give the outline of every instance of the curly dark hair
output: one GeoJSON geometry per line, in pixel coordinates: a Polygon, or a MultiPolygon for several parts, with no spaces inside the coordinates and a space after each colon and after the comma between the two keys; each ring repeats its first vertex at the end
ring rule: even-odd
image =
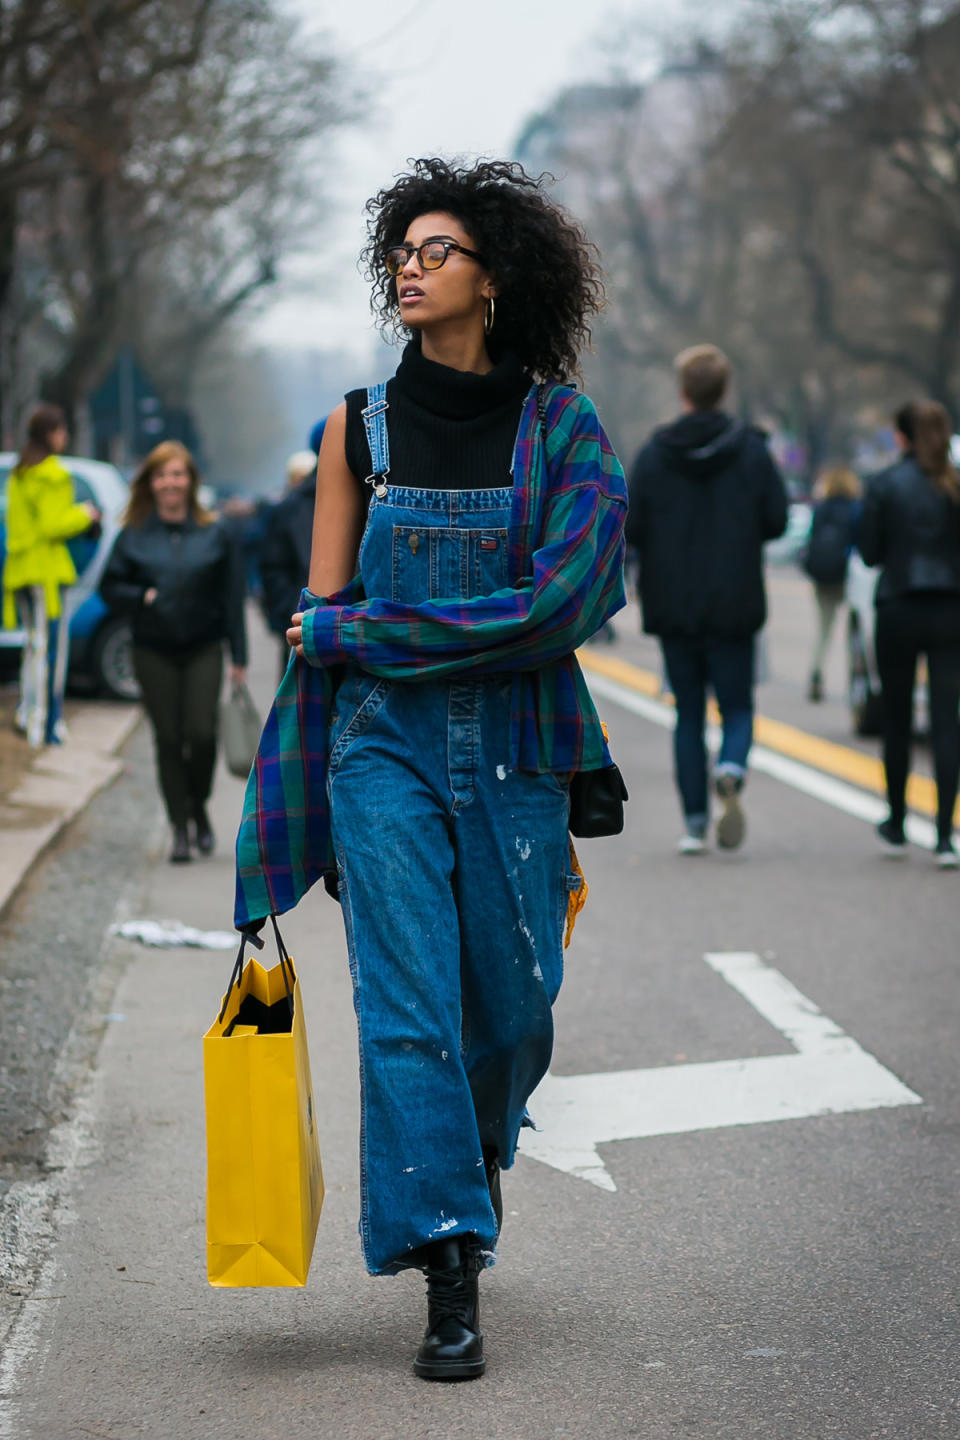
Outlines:
{"type": "Polygon", "coordinates": [[[372,308],[384,330],[393,329],[398,312],[396,279],[387,273],[382,258],[387,248],[404,240],[407,226],[420,215],[435,211],[451,214],[466,228],[498,288],[495,325],[487,346],[496,355],[510,349],[519,357],[526,371],[538,379],[563,378],[578,372],[578,354],[590,341],[589,319],[603,307],[604,295],[595,249],[576,222],[546,195],[545,185],[553,176],[530,177],[520,164],[502,161],[481,161],[469,166],[432,157],[408,161],[412,170],[368,201],[368,240],[362,254],[366,273],[373,285],[372,308]]]}

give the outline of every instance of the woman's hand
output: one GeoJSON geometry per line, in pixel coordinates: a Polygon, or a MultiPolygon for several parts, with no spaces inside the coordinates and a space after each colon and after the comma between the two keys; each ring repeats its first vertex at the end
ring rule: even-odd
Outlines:
{"type": "Polygon", "coordinates": [[[150,587],[144,592],[143,599],[143,605],[146,607],[152,606],[156,600],[158,593],[157,589],[154,587],[150,587]]]}
{"type": "Polygon", "coordinates": [[[232,664],[229,667],[228,676],[232,688],[237,689],[241,687],[245,684],[246,674],[246,667],[242,665],[232,664]]]}
{"type": "Polygon", "coordinates": [[[303,612],[297,612],[292,617],[292,625],[286,632],[286,638],[288,643],[296,652],[299,656],[303,657],[302,632],[303,612]]]}

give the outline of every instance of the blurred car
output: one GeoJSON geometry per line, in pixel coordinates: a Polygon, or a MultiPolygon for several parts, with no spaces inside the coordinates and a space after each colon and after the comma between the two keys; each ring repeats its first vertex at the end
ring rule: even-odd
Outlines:
{"type": "MultiPolygon", "coordinates": [[[[880,567],[868,567],[855,549],[849,559],[846,586],[846,597],[848,608],[847,646],[848,664],[848,697],[852,728],[855,734],[867,737],[879,736],[882,732],[882,690],[876,657],[875,640],[875,594],[880,575],[880,567]]],[[[926,659],[922,656],[918,665],[914,697],[913,732],[921,737],[929,734],[929,715],[926,659]]]]}
{"type": "MultiPolygon", "coordinates": [[[[111,614],[96,591],[119,527],[120,518],[129,498],[128,486],[115,466],[89,459],[64,456],[63,462],[73,478],[77,502],[90,501],[100,510],[103,518],[99,538],[80,536],[68,543],[78,574],[77,584],[71,589],[69,603],[69,682],[92,686],[100,695],[123,700],[136,700],[140,694],[133,671],[129,621],[111,614]]],[[[7,480],[17,458],[13,452],[0,452],[0,565],[4,554],[7,480]]],[[[0,630],[0,655],[17,660],[25,638],[22,630],[0,630]]]]}
{"type": "Polygon", "coordinates": [[[875,594],[880,572],[879,568],[867,566],[855,549],[849,559],[846,582],[846,598],[848,606],[847,645],[848,673],[848,697],[852,726],[855,733],[862,736],[875,736],[881,734],[882,718],[882,695],[875,648],[875,594]]]}

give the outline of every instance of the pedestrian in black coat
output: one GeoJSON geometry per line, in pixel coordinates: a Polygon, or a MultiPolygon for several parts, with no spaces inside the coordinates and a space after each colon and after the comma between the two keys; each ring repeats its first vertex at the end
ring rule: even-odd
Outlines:
{"type": "Polygon", "coordinates": [[[721,407],[730,379],[729,361],[715,346],[699,346],[678,355],[676,364],[684,413],[676,421],[655,431],[638,455],[630,477],[626,539],[635,548],[639,563],[638,589],[645,631],[659,636],[668,678],[676,700],[675,770],[687,828],[679,847],[683,854],[702,853],[709,817],[706,751],[704,735],[707,687],[713,688],[723,719],[723,742],[713,778],[724,808],[716,832],[719,846],[732,849],[741,844],[746,826],[738,797],[745,778],[753,725],[754,637],[766,620],[762,545],[785,532],[788,497],[763,432],[725,413],[721,407]]]}
{"type": "Polygon", "coordinates": [[[953,817],[960,775],[960,475],[951,460],[951,427],[948,412],[937,402],[922,399],[901,407],[894,422],[903,458],[868,482],[858,542],[865,563],[882,567],[876,591],[876,652],[882,687],[884,760],[890,815],[877,829],[881,839],[894,854],[905,851],[906,783],[908,778],[916,665],[919,654],[926,654],[929,679],[930,725],[937,793],[937,857],[940,868],[956,868],[959,860],[952,841],[953,817]]]}
{"type": "Polygon", "coordinates": [[[225,525],[201,506],[198,499],[199,476],[191,454],[177,441],[160,443],[144,460],[131,485],[130,501],[99,586],[102,597],[110,609],[131,619],[134,669],[154,735],[158,777],[174,836],[170,860],[177,863],[191,860],[191,835],[200,854],[211,854],[215,840],[206,807],[212,786],[216,760],[218,712],[226,646],[230,649],[230,684],[243,685],[247,660],[243,563],[239,546],[225,525]]]}
{"type": "Polygon", "coordinates": [[[287,463],[289,490],[271,509],[267,518],[260,556],[260,570],[263,606],[268,625],[282,640],[281,665],[285,667],[290,654],[285,636],[293,615],[299,608],[300,592],[307,583],[311,549],[316,488],[316,455],[311,451],[299,451],[287,463]]]}
{"type": "Polygon", "coordinates": [[[829,465],[819,474],[814,492],[815,505],[812,517],[810,533],[803,558],[803,568],[813,583],[817,620],[816,633],[807,698],[816,704],[824,699],[823,671],[836,618],[844,602],[849,555],[854,546],[860,511],[860,483],[855,473],[845,466],[829,465]]]}

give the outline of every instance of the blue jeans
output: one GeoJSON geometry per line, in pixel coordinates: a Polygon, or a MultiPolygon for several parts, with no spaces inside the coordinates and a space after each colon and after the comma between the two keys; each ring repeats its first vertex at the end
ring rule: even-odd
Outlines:
{"type": "MultiPolygon", "coordinates": [[[[556,777],[510,771],[510,679],[393,682],[349,667],[339,687],[332,720],[329,771],[331,821],[359,1026],[361,1081],[361,1238],[371,1273],[392,1273],[422,1262],[416,1251],[438,1237],[472,1234],[492,1253],[497,1232],[483,1165],[483,1147],[495,1150],[501,1166],[511,1165],[529,1096],[548,1068],[554,1036],[551,1009],[562,979],[562,932],[569,885],[568,790],[556,777]]],[[[420,491],[389,486],[386,498],[372,501],[360,562],[366,592],[408,602],[489,593],[506,583],[506,531],[511,491],[420,491]]]]}
{"type": "Polygon", "coordinates": [[[709,818],[709,793],[705,733],[708,686],[714,690],[722,722],[722,743],[716,766],[716,775],[728,774],[741,782],[745,776],[753,729],[754,638],[727,640],[709,637],[685,637],[660,640],[668,680],[676,702],[677,715],[674,737],[675,776],[687,825],[691,833],[705,833],[709,818]]]}
{"type": "MultiPolygon", "coordinates": [[[[20,621],[26,633],[21,659],[18,720],[33,747],[60,743],[65,689],[69,655],[69,631],[66,613],[54,619],[49,618],[44,586],[30,586],[16,592],[16,603],[20,621]]],[[[61,589],[61,605],[66,607],[68,592],[61,589]]]]}

